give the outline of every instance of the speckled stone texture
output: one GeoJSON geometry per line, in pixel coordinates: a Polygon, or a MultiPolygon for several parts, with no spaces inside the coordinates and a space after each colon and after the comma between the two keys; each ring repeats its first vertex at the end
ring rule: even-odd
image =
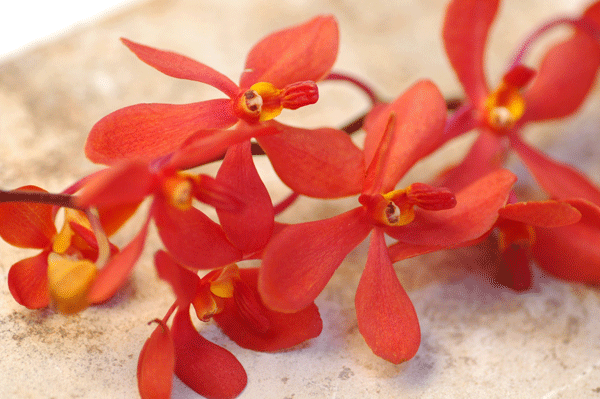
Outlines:
{"type": "MultiPolygon", "coordinates": [[[[206,63],[236,80],[242,70],[246,52],[260,38],[271,31],[306,20],[318,13],[333,13],[340,23],[341,45],[336,69],[360,76],[390,100],[420,78],[431,78],[447,97],[462,96],[461,88],[444,56],[440,32],[446,1],[263,0],[240,2],[233,0],[147,1],[91,25],[82,26],[53,42],[0,62],[0,186],[8,189],[31,183],[58,192],[79,178],[100,168],[86,160],[82,150],[88,130],[102,116],[120,107],[141,102],[193,102],[216,97],[217,91],[202,84],[169,78],[142,63],[117,40],[122,36],[157,47],[176,51],[206,63]]],[[[366,257],[366,242],[349,255],[317,301],[325,324],[321,336],[290,351],[273,354],[256,353],[239,348],[211,324],[199,325],[202,335],[233,352],[247,369],[250,382],[240,398],[463,398],[600,398],[600,296],[597,288],[562,282],[537,273],[533,290],[520,295],[493,286],[486,276],[491,266],[483,243],[478,247],[431,254],[395,264],[398,275],[416,306],[424,338],[415,359],[401,365],[392,365],[372,354],[359,334],[354,311],[354,294],[366,257]]],[[[168,286],[157,279],[150,256],[161,245],[153,232],[129,284],[109,303],[66,318],[51,311],[30,311],[15,303],[7,288],[7,273],[11,264],[34,253],[0,243],[0,398],[138,398],[135,374],[138,354],[154,328],[146,322],[164,315],[174,298],[168,286]]],[[[542,124],[526,129],[525,137],[557,158],[581,166],[596,182],[600,182],[599,99],[597,87],[576,116],[560,122],[542,124]]],[[[521,39],[542,21],[563,12],[575,12],[586,2],[567,0],[505,0],[493,29],[487,55],[489,80],[494,84],[521,39]]],[[[320,103],[294,112],[284,112],[279,120],[302,126],[342,125],[365,112],[369,103],[360,92],[342,83],[322,83],[320,103]]],[[[303,198],[279,219],[293,223],[331,216],[356,206],[356,198],[333,201],[317,201],[303,198]]],[[[471,136],[418,164],[401,183],[425,181],[450,162],[460,159],[471,136]]],[[[256,161],[275,202],[289,192],[276,178],[264,158],[256,161]]],[[[144,216],[143,212],[114,238],[117,245],[129,242],[144,216]]],[[[173,398],[199,397],[175,378],[173,398]]],[[[523,189],[532,180],[514,163],[523,189]]],[[[216,164],[201,169],[214,174],[216,164]]],[[[541,48],[532,54],[533,66],[541,48]]]]}

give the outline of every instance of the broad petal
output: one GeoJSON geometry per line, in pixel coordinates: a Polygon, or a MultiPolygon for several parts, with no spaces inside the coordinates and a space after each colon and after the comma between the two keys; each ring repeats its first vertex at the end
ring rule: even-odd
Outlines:
{"type": "Polygon", "coordinates": [[[249,287],[251,292],[255,297],[258,304],[260,313],[268,320],[269,327],[267,331],[262,333],[251,327],[240,313],[239,309],[233,298],[226,300],[224,310],[213,317],[225,334],[242,347],[257,351],[271,352],[289,348],[319,335],[322,330],[322,321],[318,310],[314,302],[297,313],[283,313],[270,310],[260,302],[257,285],[259,271],[258,267],[250,269],[240,269],[240,276],[243,282],[249,287]]]}
{"type": "Polygon", "coordinates": [[[242,253],[228,241],[221,227],[197,209],[192,208],[183,212],[167,204],[160,197],[154,201],[152,212],[161,240],[173,258],[184,266],[195,269],[210,269],[223,266],[242,259],[242,253]]]}
{"type": "Polygon", "coordinates": [[[495,18],[499,4],[499,0],[454,0],[448,5],[443,28],[443,39],[446,52],[451,63],[471,102],[475,107],[479,107],[489,91],[486,83],[483,58],[489,29],[495,18]]]}
{"type": "Polygon", "coordinates": [[[131,242],[126,245],[122,251],[111,257],[109,261],[99,272],[94,282],[87,293],[87,298],[90,303],[101,303],[106,301],[112,297],[118,289],[122,287],[129,277],[134,266],[142,252],[147,234],[149,218],[140,231],[131,242]]]}
{"type": "Polygon", "coordinates": [[[295,192],[304,195],[317,198],[338,198],[360,193],[363,183],[365,169],[362,151],[354,145],[348,135],[342,131],[330,128],[310,129],[304,129],[287,126],[273,122],[273,125],[278,127],[280,134],[258,137],[257,140],[269,158],[276,172],[283,182],[295,192]]]}
{"type": "Polygon", "coordinates": [[[147,196],[153,192],[157,183],[154,175],[150,172],[148,163],[135,160],[122,160],[112,166],[94,174],[90,179],[86,181],[80,193],[76,196],[74,200],[77,205],[83,208],[93,207],[110,207],[119,206],[125,204],[132,204],[139,203],[147,196]]]}
{"type": "Polygon", "coordinates": [[[365,163],[368,167],[363,192],[370,194],[391,191],[406,172],[420,159],[434,150],[441,139],[445,123],[447,111],[445,101],[438,89],[432,82],[424,80],[416,83],[397,99],[389,105],[385,112],[378,111],[379,116],[369,127],[365,141],[365,163]]]}
{"type": "Polygon", "coordinates": [[[245,65],[245,71],[240,78],[240,88],[246,89],[258,82],[268,82],[281,89],[289,84],[302,81],[318,81],[324,77],[332,67],[337,56],[339,40],[338,24],[333,16],[324,15],[316,17],[305,23],[270,34],[255,45],[248,54],[245,65]]]}
{"type": "Polygon", "coordinates": [[[231,98],[237,95],[239,90],[236,84],[227,77],[219,72],[203,64],[185,56],[170,51],[166,51],[139,44],[121,37],[121,41],[142,61],[163,73],[169,76],[181,79],[185,79],[205,83],[218,89],[231,98]]]}
{"type": "Polygon", "coordinates": [[[487,175],[468,186],[456,194],[457,205],[452,209],[436,211],[425,211],[417,208],[415,218],[409,225],[398,227],[390,227],[385,230],[387,234],[402,242],[424,246],[440,246],[451,247],[480,237],[492,228],[498,217],[498,210],[505,205],[512,186],[516,180],[516,176],[506,169],[501,169],[487,175]]]}
{"type": "Polygon", "coordinates": [[[165,251],[160,250],[155,253],[154,262],[159,278],[168,282],[171,286],[177,298],[179,307],[189,306],[195,297],[200,279],[198,275],[185,268],[180,265],[165,251]]]}
{"type": "Polygon", "coordinates": [[[175,369],[175,349],[172,336],[168,327],[161,320],[155,320],[159,324],[144,345],[141,351],[138,361],[137,372],[138,388],[142,399],[171,399],[172,382],[175,369]]]}
{"type": "MultiPolygon", "coordinates": [[[[24,248],[33,248],[42,249],[48,247],[51,243],[52,239],[57,232],[53,219],[52,206],[40,203],[12,202],[0,202],[0,237],[13,246],[24,248]]],[[[13,191],[20,191],[45,192],[47,191],[35,186],[23,186],[13,191]]]]}
{"type": "Polygon", "coordinates": [[[503,218],[524,223],[531,226],[551,228],[573,224],[578,222],[581,218],[581,213],[567,202],[549,200],[547,201],[534,201],[509,204],[499,210],[499,216],[503,218]]]}
{"type": "Polygon", "coordinates": [[[85,147],[85,154],[93,163],[110,164],[122,159],[136,159],[148,161],[170,153],[176,149],[189,137],[199,129],[225,129],[235,124],[238,118],[234,115],[230,99],[217,99],[189,104],[138,104],[120,109],[104,117],[93,126],[89,134],[85,147]]]}
{"type": "Polygon", "coordinates": [[[600,189],[579,171],[572,167],[554,160],[541,152],[528,145],[516,136],[511,138],[511,144],[521,159],[526,165],[535,178],[539,185],[552,197],[559,199],[578,197],[584,198],[600,206],[600,189]]]}
{"type": "Polygon", "coordinates": [[[301,310],[310,305],[322,290],[348,253],[364,240],[372,228],[363,208],[360,207],[332,218],[288,226],[272,239],[265,249],[258,283],[259,291],[266,306],[276,311],[292,313],[301,310]]]}
{"type": "Polygon", "coordinates": [[[575,224],[554,228],[535,228],[535,241],[532,247],[533,256],[542,269],[557,277],[568,280],[594,284],[600,283],[600,207],[582,199],[567,200],[582,213],[581,221],[575,224]]]}
{"type": "Polygon", "coordinates": [[[50,298],[49,294],[47,273],[48,265],[47,260],[49,251],[45,251],[38,255],[30,258],[23,259],[11,266],[8,275],[8,287],[14,299],[20,304],[30,309],[36,309],[43,308],[49,305],[50,298]]]}
{"type": "Polygon", "coordinates": [[[564,117],[571,114],[577,110],[594,84],[596,75],[600,64],[600,49],[597,38],[594,38],[583,32],[578,32],[569,39],[552,47],[546,54],[540,66],[537,74],[531,85],[523,94],[526,105],[525,113],[521,119],[521,123],[528,121],[537,121],[564,117]]]}
{"type": "Polygon", "coordinates": [[[237,397],[244,389],[247,383],[247,376],[244,369],[235,356],[225,349],[203,338],[196,330],[192,324],[189,313],[189,308],[183,308],[177,312],[173,320],[172,333],[174,340],[176,357],[175,368],[175,374],[188,386],[197,393],[211,399],[228,399],[237,397]]]}
{"type": "Polygon", "coordinates": [[[230,211],[223,209],[216,209],[222,227],[230,242],[245,254],[261,250],[267,243],[272,235],[274,223],[274,211],[270,196],[255,167],[252,157],[250,140],[229,148],[216,176],[217,182],[236,188],[236,195],[244,201],[245,205],[239,211],[230,211]]]}
{"type": "Polygon", "coordinates": [[[421,337],[419,324],[416,312],[410,299],[400,283],[397,277],[389,257],[382,230],[376,228],[371,237],[366,266],[360,280],[355,299],[355,304],[359,330],[369,346],[376,355],[395,364],[401,363],[414,357],[419,347],[421,337]]]}

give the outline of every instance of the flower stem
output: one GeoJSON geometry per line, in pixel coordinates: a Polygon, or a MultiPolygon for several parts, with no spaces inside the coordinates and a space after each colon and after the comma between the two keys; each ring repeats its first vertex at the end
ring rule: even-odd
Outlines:
{"type": "Polygon", "coordinates": [[[24,190],[14,191],[10,191],[0,190],[0,202],[23,202],[38,203],[52,205],[80,210],[82,210],[82,208],[74,204],[72,200],[73,196],[68,194],[57,194],[45,192],[24,190]]]}
{"type": "Polygon", "coordinates": [[[361,81],[356,78],[340,73],[331,73],[325,77],[324,80],[339,80],[346,81],[356,86],[364,92],[368,96],[373,105],[383,101],[375,94],[374,90],[365,83],[361,81]]]}

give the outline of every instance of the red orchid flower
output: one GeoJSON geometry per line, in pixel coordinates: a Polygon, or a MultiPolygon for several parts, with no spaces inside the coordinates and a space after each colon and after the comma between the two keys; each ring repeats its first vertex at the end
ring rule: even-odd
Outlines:
{"type": "Polygon", "coordinates": [[[276,351],[289,348],[319,335],[322,329],[322,322],[315,304],[296,314],[283,314],[268,309],[260,302],[257,290],[258,268],[240,269],[234,264],[211,271],[201,279],[194,273],[178,264],[165,251],[159,251],[155,256],[155,263],[160,277],[170,283],[177,297],[176,306],[180,307],[175,318],[172,334],[174,345],[167,338],[170,334],[165,322],[161,322],[142,350],[138,365],[138,381],[142,398],[150,397],[156,391],[165,392],[165,397],[169,397],[173,372],[195,391],[207,397],[218,398],[236,397],[246,385],[246,375],[243,368],[231,353],[202,338],[193,327],[189,315],[190,303],[194,306],[195,312],[200,320],[207,321],[213,318],[224,332],[242,347],[259,351],[276,351]],[[168,357],[167,361],[160,360],[161,356],[168,357]],[[188,338],[183,339],[176,334],[181,334],[188,338]]]}
{"type": "MultiPolygon", "coordinates": [[[[95,302],[87,300],[87,294],[97,277],[97,268],[107,261],[111,263],[122,256],[114,245],[97,239],[97,232],[84,212],[75,209],[65,208],[63,228],[59,231],[55,227],[57,207],[48,204],[25,202],[2,202],[0,206],[0,235],[6,242],[17,247],[38,249],[43,250],[40,254],[20,261],[11,266],[8,276],[8,284],[11,293],[18,303],[30,309],[42,308],[52,304],[57,311],[66,314],[79,312],[95,302]]],[[[104,207],[99,210],[99,222],[108,235],[112,234],[136,209],[126,204],[120,207],[104,207]]],[[[46,193],[46,191],[35,186],[24,186],[15,191],[46,193]]]]}
{"type": "Polygon", "coordinates": [[[329,219],[288,226],[275,236],[265,249],[259,276],[259,291],[266,305],[275,310],[286,312],[298,311],[310,304],[323,289],[346,255],[372,232],[367,263],[359,284],[355,300],[359,330],[375,354],[393,363],[399,363],[414,357],[420,342],[420,329],[414,307],[395,275],[384,238],[385,233],[411,246],[435,245],[440,248],[454,246],[482,235],[490,229],[497,217],[497,210],[504,205],[515,178],[509,171],[498,171],[455,196],[449,190],[416,183],[403,190],[394,190],[395,185],[414,163],[430,151],[442,134],[445,121],[446,109],[445,101],[432,82],[423,81],[416,84],[386,108],[377,110],[378,115],[366,127],[365,158],[370,162],[365,172],[365,184],[359,200],[362,206],[329,219]]]}
{"type": "Polygon", "coordinates": [[[578,29],[569,39],[550,48],[541,63],[537,72],[517,63],[506,72],[499,86],[494,90],[489,89],[485,78],[483,58],[488,32],[498,10],[499,0],[452,0],[448,7],[443,30],[444,45],[451,63],[466,92],[468,100],[448,123],[443,140],[445,141],[474,128],[479,128],[480,135],[461,165],[446,176],[444,181],[459,180],[465,184],[499,166],[504,155],[503,137],[508,137],[511,146],[526,164],[537,180],[555,180],[558,173],[566,185],[560,198],[573,196],[564,193],[568,186],[591,185],[584,176],[565,165],[538,154],[538,152],[520,139],[519,134],[522,127],[531,122],[565,117],[577,111],[593,84],[600,64],[600,45],[597,37],[591,34],[600,32],[600,1],[591,5],[580,18],[571,21],[578,29]]]}

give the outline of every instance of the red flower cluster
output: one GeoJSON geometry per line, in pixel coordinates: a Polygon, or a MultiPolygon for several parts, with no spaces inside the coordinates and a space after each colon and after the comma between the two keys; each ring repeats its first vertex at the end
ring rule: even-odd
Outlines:
{"type": "Polygon", "coordinates": [[[433,82],[420,80],[390,103],[376,103],[364,119],[365,141],[360,149],[344,131],[333,128],[302,129],[273,121],[284,108],[293,110],[317,102],[320,79],[345,79],[365,87],[352,78],[330,73],[338,51],[338,27],[333,16],[322,16],[265,37],[250,50],[239,85],[213,69],[188,57],[122,39],[123,43],[143,62],[172,77],[207,83],[229,97],[188,104],[138,104],[118,110],[99,120],[89,134],[85,149],[88,159],[108,166],[67,188],[59,201],[37,187],[27,186],[4,194],[0,207],[0,236],[11,245],[42,250],[40,254],[13,264],[7,277],[10,290],[17,302],[33,310],[51,305],[61,313],[73,313],[109,299],[126,281],[142,251],[150,222],[155,224],[165,249],[157,251],[154,260],[159,277],[171,285],[176,299],[141,350],[137,375],[141,398],[169,398],[173,373],[195,391],[209,398],[233,398],[246,387],[247,373],[232,353],[204,339],[193,326],[190,310],[203,322],[213,319],[225,334],[242,347],[258,351],[276,351],[289,348],[321,334],[322,322],[315,301],[347,254],[370,235],[368,255],[355,297],[359,331],[375,354],[395,364],[412,359],[419,347],[421,334],[417,314],[393,269],[394,262],[437,250],[472,245],[494,233],[503,259],[496,281],[519,291],[531,287],[530,256],[545,270],[563,279],[600,283],[600,189],[574,168],[553,160],[524,142],[520,135],[525,123],[568,116],[585,100],[600,66],[600,1],[592,5],[578,18],[556,20],[574,26],[572,37],[550,48],[537,69],[523,65],[522,58],[539,34],[560,22],[553,21],[533,34],[493,91],[486,84],[483,59],[488,30],[498,9],[499,0],[451,0],[444,25],[443,38],[449,59],[465,89],[466,98],[450,118],[445,100],[433,82]],[[395,186],[414,164],[450,140],[475,128],[480,134],[465,159],[430,182],[414,182],[403,189],[395,186]],[[357,195],[357,207],[331,218],[292,225],[279,224],[274,217],[298,195],[329,199],[357,195]],[[508,149],[514,149],[549,196],[545,201],[528,201],[511,191],[517,176],[502,167],[508,149]],[[289,200],[275,207],[254,166],[251,139],[256,139],[282,181],[294,191],[289,200]],[[116,232],[146,198],[151,198],[147,219],[136,236],[120,251],[105,238],[116,232]],[[215,177],[187,171],[224,156],[215,177]],[[196,200],[215,207],[218,223],[193,205],[196,200]],[[235,263],[251,259],[262,259],[260,268],[241,268],[235,263]],[[64,227],[58,232],[54,220],[59,208],[64,208],[64,227]]]}

